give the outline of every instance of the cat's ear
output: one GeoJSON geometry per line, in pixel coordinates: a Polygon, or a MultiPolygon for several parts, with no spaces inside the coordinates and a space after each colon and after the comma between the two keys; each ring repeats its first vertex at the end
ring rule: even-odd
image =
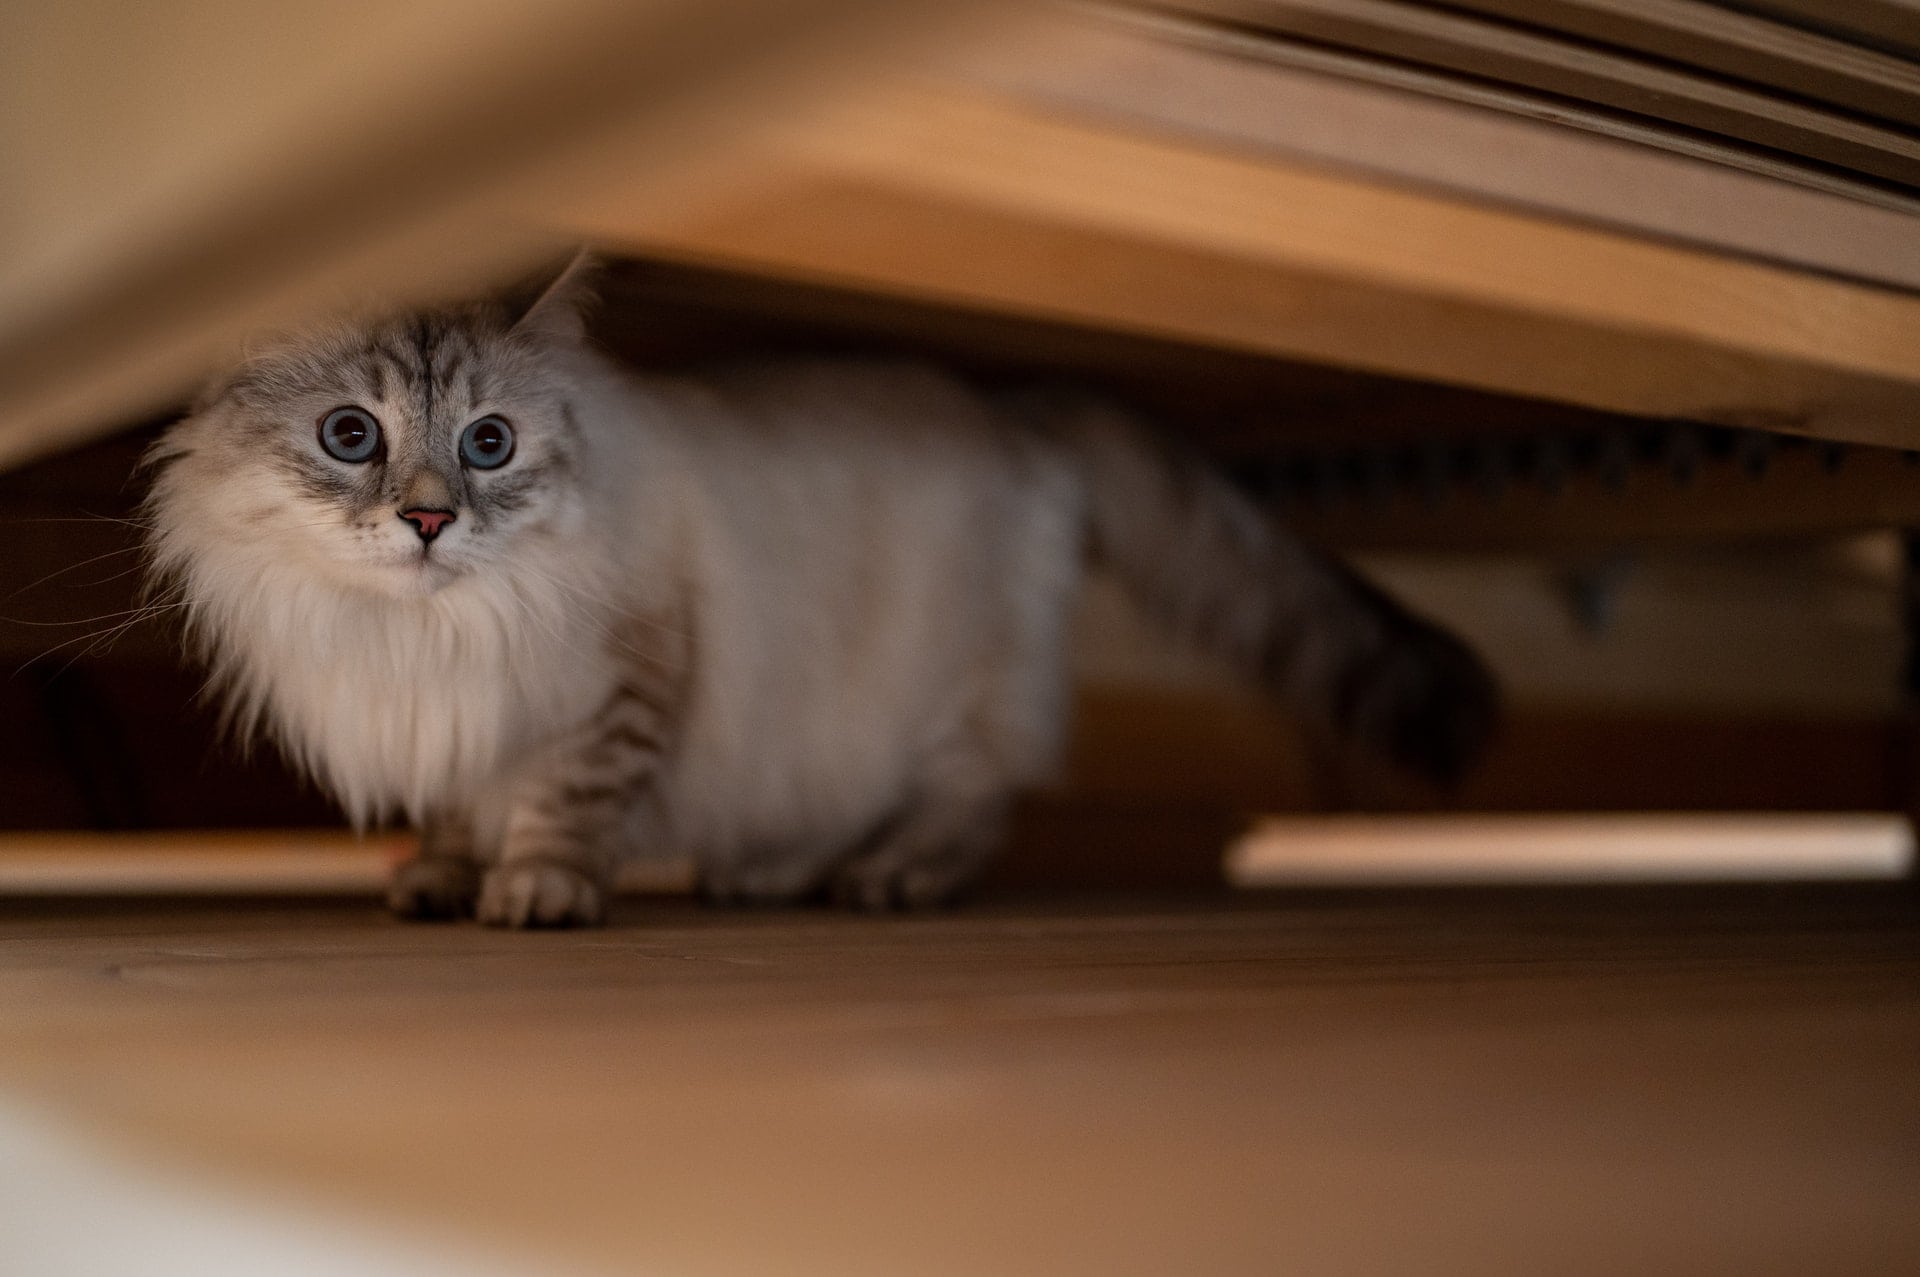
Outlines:
{"type": "Polygon", "coordinates": [[[582,248],[554,275],[549,272],[538,278],[516,298],[510,297],[508,302],[514,331],[542,337],[563,344],[578,344],[586,339],[586,314],[597,299],[597,287],[604,268],[603,262],[592,250],[582,248]]]}

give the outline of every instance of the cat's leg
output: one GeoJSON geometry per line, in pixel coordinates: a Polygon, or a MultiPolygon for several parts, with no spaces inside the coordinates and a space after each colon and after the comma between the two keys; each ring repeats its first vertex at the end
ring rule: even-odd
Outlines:
{"type": "Polygon", "coordinates": [[[907,804],[870,839],[834,869],[829,886],[836,903],[867,910],[923,907],[947,902],[972,881],[1000,849],[1013,787],[991,753],[969,744],[955,744],[930,761],[907,804]]]}
{"type": "Polygon", "coordinates": [[[776,844],[736,852],[723,859],[701,864],[697,892],[706,903],[720,907],[789,905],[816,894],[834,858],[815,852],[776,844]]]}
{"type": "Polygon", "coordinates": [[[668,700],[658,690],[630,681],[617,687],[601,710],[583,727],[561,742],[518,784],[509,808],[499,862],[484,875],[477,908],[480,921],[492,925],[519,927],[594,925],[602,921],[618,857],[617,843],[624,824],[656,774],[669,728],[668,700]]]}
{"type": "Polygon", "coordinates": [[[427,820],[421,832],[420,848],[415,857],[396,866],[387,885],[388,908],[399,917],[416,920],[449,920],[473,916],[482,876],[469,819],[446,812],[427,820]]]}
{"type": "Polygon", "coordinates": [[[789,856],[789,849],[771,848],[761,853],[739,856],[721,864],[703,864],[699,878],[699,892],[704,902],[725,908],[774,904],[791,904],[810,897],[819,884],[824,868],[816,856],[789,856]]]}

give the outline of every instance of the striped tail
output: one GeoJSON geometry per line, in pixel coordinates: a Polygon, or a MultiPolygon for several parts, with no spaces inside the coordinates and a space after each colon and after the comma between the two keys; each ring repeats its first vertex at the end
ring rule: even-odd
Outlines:
{"type": "Polygon", "coordinates": [[[1087,482],[1089,532],[1094,553],[1114,571],[1137,605],[1182,641],[1219,657],[1268,686],[1318,727],[1443,785],[1456,783],[1485,750],[1500,718],[1497,685],[1482,661],[1460,640],[1397,603],[1343,566],[1300,543],[1213,468],[1149,436],[1111,407],[1082,400],[1052,405],[1047,422],[1081,457],[1087,482]]]}

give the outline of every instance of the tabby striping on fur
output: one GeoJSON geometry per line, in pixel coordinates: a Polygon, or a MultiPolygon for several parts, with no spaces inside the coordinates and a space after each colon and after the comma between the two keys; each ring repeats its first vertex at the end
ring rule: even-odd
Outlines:
{"type": "Polygon", "coordinates": [[[1075,397],[996,399],[920,365],[817,362],[748,368],[697,380],[642,377],[611,362],[586,341],[581,313],[591,268],[581,262],[518,319],[487,305],[347,326],[267,349],[249,361],[157,445],[151,509],[157,588],[176,590],[240,734],[269,734],[361,824],[403,816],[423,827],[423,854],[396,874],[390,897],[398,912],[526,925],[596,922],[619,857],[692,856],[713,896],[780,900],[823,890],[867,908],[947,897],[990,857],[1011,794],[1046,775],[1065,731],[1067,619],[1091,549],[1174,634],[1231,659],[1332,729],[1435,777],[1450,778],[1481,746],[1493,722],[1493,685],[1466,648],[1295,542],[1206,467],[1155,444],[1112,409],[1075,397]]]}

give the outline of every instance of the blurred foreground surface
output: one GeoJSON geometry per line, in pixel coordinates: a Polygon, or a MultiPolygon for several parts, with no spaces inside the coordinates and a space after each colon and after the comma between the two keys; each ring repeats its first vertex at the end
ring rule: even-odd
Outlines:
{"type": "Polygon", "coordinates": [[[677,903],[628,902],[607,931],[525,935],[394,924],[364,904],[9,903],[0,919],[0,1117],[29,1114],[94,1152],[1,1158],[0,1272],[42,1271],[50,1220],[71,1216],[78,1262],[131,1176],[237,1204],[171,1230],[137,1214],[146,1272],[259,1270],[256,1221],[209,1251],[206,1236],[256,1209],[293,1213],[324,1255],[365,1256],[364,1237],[404,1237],[380,1262],[287,1263],[274,1271],[450,1271],[480,1258],[504,1272],[837,1273],[1907,1273],[1919,1267],[1920,900],[1898,885],[1334,893],[1125,901],[987,902],[956,914],[873,919],[814,912],[716,913],[677,903]]]}

